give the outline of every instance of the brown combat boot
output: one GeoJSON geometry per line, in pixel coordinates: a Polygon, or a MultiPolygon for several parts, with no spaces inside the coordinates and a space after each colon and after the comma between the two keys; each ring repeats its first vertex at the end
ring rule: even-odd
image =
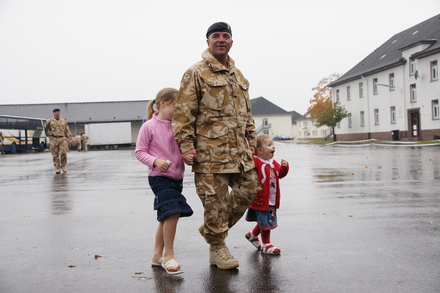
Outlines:
{"type": "Polygon", "coordinates": [[[61,172],[61,171],[58,167],[56,170],[56,174],[60,174],[61,172]]]}
{"type": "Polygon", "coordinates": [[[67,170],[65,166],[62,166],[62,170],[63,172],[67,172],[67,170]]]}
{"type": "Polygon", "coordinates": [[[235,268],[239,266],[239,265],[238,261],[234,259],[232,255],[230,253],[224,241],[223,241],[216,244],[212,244],[210,245],[210,249],[209,260],[211,265],[215,265],[220,269],[226,270],[235,268]]]}

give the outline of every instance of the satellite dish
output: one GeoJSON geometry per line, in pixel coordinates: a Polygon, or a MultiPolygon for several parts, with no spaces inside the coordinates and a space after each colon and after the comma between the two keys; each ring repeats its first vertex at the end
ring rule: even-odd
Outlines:
{"type": "Polygon", "coordinates": [[[417,81],[418,75],[418,70],[416,70],[415,73],[415,78],[417,81]]]}

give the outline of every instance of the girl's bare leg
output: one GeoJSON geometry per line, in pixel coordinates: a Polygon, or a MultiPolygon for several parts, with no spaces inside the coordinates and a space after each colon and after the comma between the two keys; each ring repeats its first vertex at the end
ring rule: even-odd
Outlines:
{"type": "Polygon", "coordinates": [[[164,219],[163,223],[163,232],[164,254],[164,258],[165,262],[174,259],[174,250],[173,246],[175,237],[176,230],[178,219],[179,221],[180,214],[175,214],[168,216],[164,219]]]}
{"type": "Polygon", "coordinates": [[[163,233],[164,221],[163,221],[158,224],[158,225],[155,238],[155,243],[153,255],[152,262],[156,263],[163,255],[164,245],[164,238],[163,233]]]}

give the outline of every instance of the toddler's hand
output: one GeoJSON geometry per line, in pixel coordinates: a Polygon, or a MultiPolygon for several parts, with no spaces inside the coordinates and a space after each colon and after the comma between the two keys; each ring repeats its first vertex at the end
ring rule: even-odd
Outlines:
{"type": "Polygon", "coordinates": [[[160,159],[156,159],[154,162],[154,166],[155,166],[161,170],[162,172],[166,172],[168,170],[172,163],[167,160],[160,159]]]}
{"type": "Polygon", "coordinates": [[[281,166],[285,167],[289,164],[288,163],[286,160],[282,159],[281,160],[281,166]]]}

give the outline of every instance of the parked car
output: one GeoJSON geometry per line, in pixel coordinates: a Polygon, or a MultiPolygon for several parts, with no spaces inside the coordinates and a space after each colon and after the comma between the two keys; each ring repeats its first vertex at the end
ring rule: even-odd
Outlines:
{"type": "Polygon", "coordinates": [[[275,135],[273,139],[276,141],[284,140],[288,140],[292,139],[287,135],[283,134],[277,134],[279,135],[275,135]]]}

